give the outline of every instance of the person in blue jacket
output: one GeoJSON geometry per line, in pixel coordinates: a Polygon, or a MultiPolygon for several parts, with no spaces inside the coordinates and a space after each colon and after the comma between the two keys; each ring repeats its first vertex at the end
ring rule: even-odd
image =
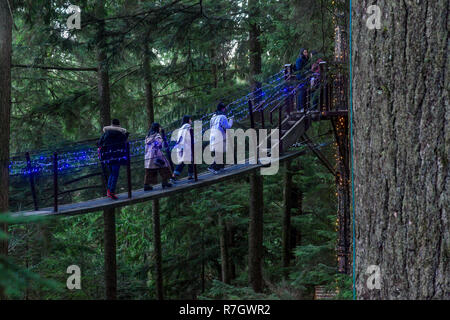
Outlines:
{"type": "Polygon", "coordinates": [[[301,49],[298,57],[296,61],[295,70],[297,73],[297,80],[304,82],[299,86],[299,92],[297,102],[297,106],[298,110],[304,110],[306,106],[306,90],[308,85],[306,80],[307,78],[306,74],[309,69],[309,54],[307,49],[301,49]]]}

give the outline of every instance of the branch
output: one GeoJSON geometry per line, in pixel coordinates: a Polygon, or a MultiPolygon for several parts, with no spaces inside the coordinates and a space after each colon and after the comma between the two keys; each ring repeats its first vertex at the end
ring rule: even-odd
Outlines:
{"type": "Polygon", "coordinates": [[[172,92],[167,94],[155,96],[154,99],[159,98],[171,95],[182,92],[192,89],[200,87],[204,87],[205,86],[213,84],[211,83],[207,83],[199,85],[198,85],[185,88],[172,92]]]}
{"type": "Polygon", "coordinates": [[[97,72],[99,70],[96,68],[91,68],[87,67],[83,68],[69,67],[47,66],[24,65],[18,64],[12,64],[11,67],[14,68],[28,68],[35,69],[54,70],[73,71],[93,71],[97,72]]]}

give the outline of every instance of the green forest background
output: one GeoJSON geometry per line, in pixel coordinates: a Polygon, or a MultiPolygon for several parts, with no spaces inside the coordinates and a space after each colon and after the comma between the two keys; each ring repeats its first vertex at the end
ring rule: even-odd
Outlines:
{"type": "MultiPolygon", "coordinates": [[[[149,124],[146,106],[144,64],[149,68],[155,121],[165,125],[180,119],[185,114],[197,114],[214,111],[214,107],[222,97],[239,97],[251,91],[249,44],[249,25],[256,24],[260,27],[262,71],[255,78],[260,81],[281,70],[286,63],[294,63],[301,47],[316,50],[332,60],[334,47],[333,0],[251,0],[257,7],[250,19],[248,2],[235,0],[171,1],[104,1],[104,18],[108,66],[111,90],[111,112],[134,137],[146,134],[149,124]]],[[[165,299],[311,299],[317,284],[339,289],[337,298],[351,298],[351,278],[336,273],[336,196],[335,179],[310,153],[294,161],[290,170],[294,180],[292,229],[294,234],[291,267],[283,269],[281,244],[283,201],[282,181],[287,169],[283,167],[277,176],[264,176],[264,293],[255,293],[248,286],[247,271],[249,187],[247,177],[161,200],[162,259],[165,299]],[[227,226],[231,260],[231,284],[221,283],[219,238],[223,225],[227,226]]],[[[78,1],[74,4],[81,7],[81,30],[66,31],[67,1],[14,1],[12,92],[11,151],[15,155],[29,150],[50,149],[77,141],[98,138],[101,132],[96,72],[34,68],[39,66],[96,68],[98,36],[96,32],[97,1],[78,1]],[[35,66],[24,69],[18,65],[35,66]]],[[[104,299],[103,220],[100,212],[84,215],[10,226],[8,263],[0,273],[0,281],[10,298],[19,299],[104,299]],[[70,291],[66,288],[67,266],[79,265],[82,273],[82,289],[70,291]]],[[[152,204],[148,202],[119,209],[116,216],[117,235],[118,299],[155,299],[155,289],[151,218],[152,204]]],[[[326,121],[313,124],[310,136],[320,136],[315,142],[332,142],[332,135],[323,135],[332,129],[326,121]]],[[[324,150],[329,160],[335,157],[335,146],[331,145],[324,150]]],[[[74,201],[82,201],[82,196],[73,195],[74,201]]],[[[122,169],[121,180],[126,176],[122,169]]]]}

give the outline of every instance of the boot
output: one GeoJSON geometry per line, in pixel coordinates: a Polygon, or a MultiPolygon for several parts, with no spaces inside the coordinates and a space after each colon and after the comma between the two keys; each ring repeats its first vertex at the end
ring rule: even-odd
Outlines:
{"type": "Polygon", "coordinates": [[[117,200],[118,198],[115,194],[108,189],[107,192],[107,197],[113,199],[113,200],[117,200]]]}
{"type": "Polygon", "coordinates": [[[172,187],[172,184],[167,182],[163,182],[162,185],[162,189],[168,188],[172,187]]]}

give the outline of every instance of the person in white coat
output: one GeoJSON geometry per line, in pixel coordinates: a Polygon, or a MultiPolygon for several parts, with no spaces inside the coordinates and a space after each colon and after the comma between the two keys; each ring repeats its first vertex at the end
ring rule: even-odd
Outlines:
{"type": "Polygon", "coordinates": [[[173,181],[176,181],[181,174],[186,164],[188,165],[188,180],[193,180],[194,168],[192,161],[191,144],[191,138],[190,131],[192,123],[192,119],[189,115],[185,115],[182,121],[182,125],[178,132],[176,145],[174,147],[177,151],[177,157],[178,163],[175,168],[172,178],[173,181]]]}
{"type": "Polygon", "coordinates": [[[208,169],[211,173],[217,174],[224,169],[224,155],[226,148],[226,130],[231,128],[233,124],[233,117],[229,119],[225,116],[226,107],[223,103],[219,103],[216,112],[211,119],[210,124],[211,133],[210,138],[210,148],[211,152],[214,152],[214,161],[208,169]]]}

